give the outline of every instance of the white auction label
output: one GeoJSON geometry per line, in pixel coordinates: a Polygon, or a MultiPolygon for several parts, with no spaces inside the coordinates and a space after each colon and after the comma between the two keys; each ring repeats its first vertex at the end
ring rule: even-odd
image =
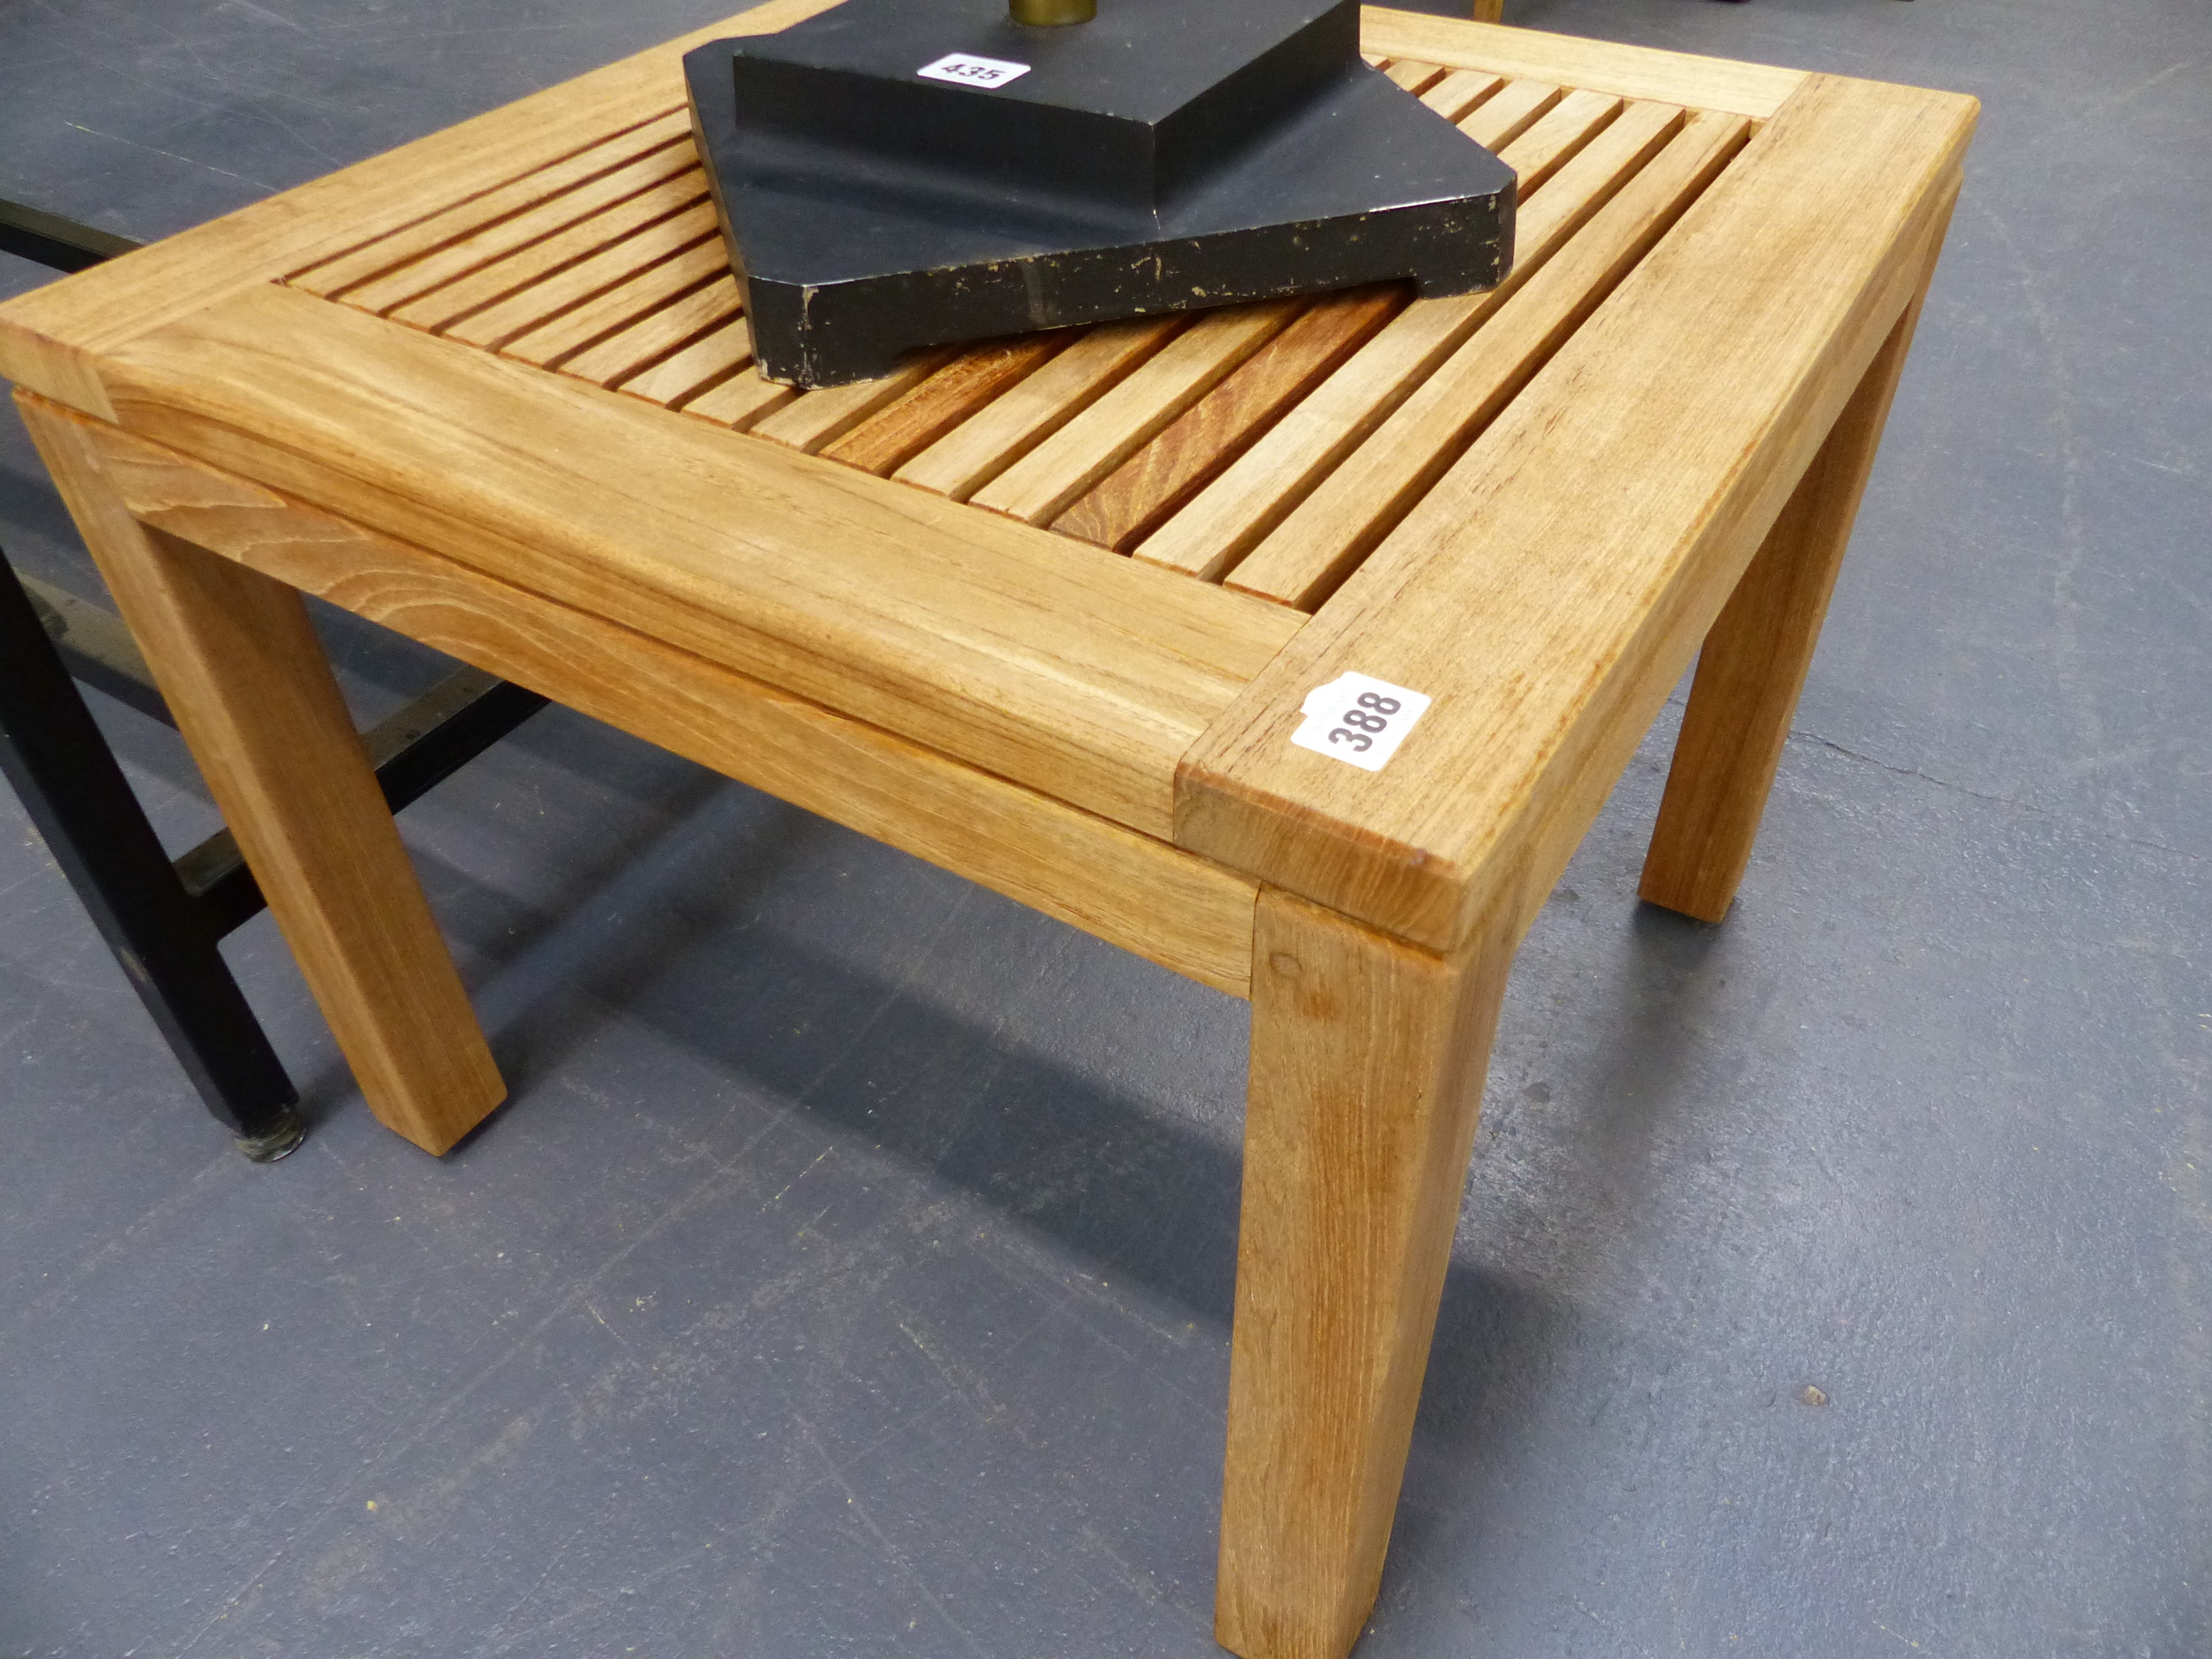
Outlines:
{"type": "Polygon", "coordinates": [[[1030,65],[955,52],[940,58],[914,72],[920,77],[985,89],[999,87],[1030,72],[1030,65]]]}
{"type": "Polygon", "coordinates": [[[1291,738],[1294,744],[1371,772],[1379,771],[1394,756],[1408,734],[1432,703],[1431,696],[1357,672],[1349,672],[1310,691],[1300,706],[1304,720],[1291,738]]]}

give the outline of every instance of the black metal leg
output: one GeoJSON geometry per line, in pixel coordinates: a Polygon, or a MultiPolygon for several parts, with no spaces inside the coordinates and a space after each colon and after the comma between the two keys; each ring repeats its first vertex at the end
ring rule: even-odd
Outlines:
{"type": "Polygon", "coordinates": [[[23,204],[0,199],[0,250],[64,272],[74,272],[140,246],[130,239],[73,222],[23,204]]]}
{"type": "Polygon", "coordinates": [[[0,763],[46,843],[212,1113],[237,1134],[247,1154],[260,1162],[283,1156],[304,1134],[296,1091],[217,948],[222,930],[208,911],[188,894],[13,571],[0,554],[0,763]]]}
{"type": "MultiPolygon", "coordinates": [[[[457,670],[361,735],[388,805],[396,814],[547,704],[546,697],[465,666],[457,670]]],[[[223,830],[178,857],[175,868],[188,893],[208,912],[225,935],[259,912],[266,903],[229,830],[223,830]]],[[[81,682],[86,678],[72,661],[72,670],[81,682]]]]}

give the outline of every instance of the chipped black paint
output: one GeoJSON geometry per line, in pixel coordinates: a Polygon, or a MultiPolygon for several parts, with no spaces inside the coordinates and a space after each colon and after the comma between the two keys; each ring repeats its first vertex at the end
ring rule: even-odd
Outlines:
{"type": "Polygon", "coordinates": [[[837,385],[889,372],[901,355],[924,346],[1407,278],[1431,296],[1494,286],[1510,265],[1515,182],[1511,170],[1360,60],[1352,0],[1281,0],[1236,8],[1189,7],[1178,0],[1117,0],[1091,25],[1046,31],[1014,25],[990,0],[853,0],[779,35],[716,42],[686,57],[694,124],[742,283],[761,373],[808,387],[837,385]],[[916,69],[954,51],[1029,66],[1020,76],[990,90],[918,78],[916,69]]]}

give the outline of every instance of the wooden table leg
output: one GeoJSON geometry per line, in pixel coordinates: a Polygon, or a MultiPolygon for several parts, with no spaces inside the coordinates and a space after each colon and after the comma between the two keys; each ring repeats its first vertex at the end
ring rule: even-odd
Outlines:
{"type": "Polygon", "coordinates": [[[1472,11],[1473,19],[1478,22],[1499,22],[1503,21],[1503,0],[1473,0],[1472,11]]]}
{"type": "Polygon", "coordinates": [[[1744,874],[1927,289],[1923,284],[1874,359],[1703,643],[1639,890],[1644,900],[1713,923],[1723,919],[1744,874]]]}
{"type": "Polygon", "coordinates": [[[1310,903],[1270,889],[1259,900],[1254,957],[1253,1028],[1216,1624],[1217,1640],[1247,1659],[1343,1659],[1363,1626],[1376,1594],[1465,1177],[1513,938],[1504,928],[1490,930],[1462,957],[1446,960],[1376,933],[1310,903]]]}
{"type": "Polygon", "coordinates": [[[25,422],[153,671],[204,775],[376,1115],[389,1127],[433,1154],[445,1152],[503,1098],[504,1088],[297,593],[285,585],[137,522],[103,476],[94,428],[59,407],[19,393],[25,422]]]}

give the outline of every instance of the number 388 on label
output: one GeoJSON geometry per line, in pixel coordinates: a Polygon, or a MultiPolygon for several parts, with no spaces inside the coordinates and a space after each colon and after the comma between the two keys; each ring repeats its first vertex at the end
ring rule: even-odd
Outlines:
{"type": "Polygon", "coordinates": [[[1389,717],[1400,712],[1402,705],[1398,699],[1370,691],[1359,696],[1356,706],[1339,715],[1339,723],[1326,734],[1331,744],[1344,744],[1357,751],[1371,749],[1377,736],[1389,731],[1389,717]]]}
{"type": "Polygon", "coordinates": [[[1378,772],[1386,766],[1433,702],[1427,694],[1349,670],[1334,679],[1307,692],[1300,705],[1302,721],[1292,736],[1293,744],[1368,772],[1378,772]]]}

